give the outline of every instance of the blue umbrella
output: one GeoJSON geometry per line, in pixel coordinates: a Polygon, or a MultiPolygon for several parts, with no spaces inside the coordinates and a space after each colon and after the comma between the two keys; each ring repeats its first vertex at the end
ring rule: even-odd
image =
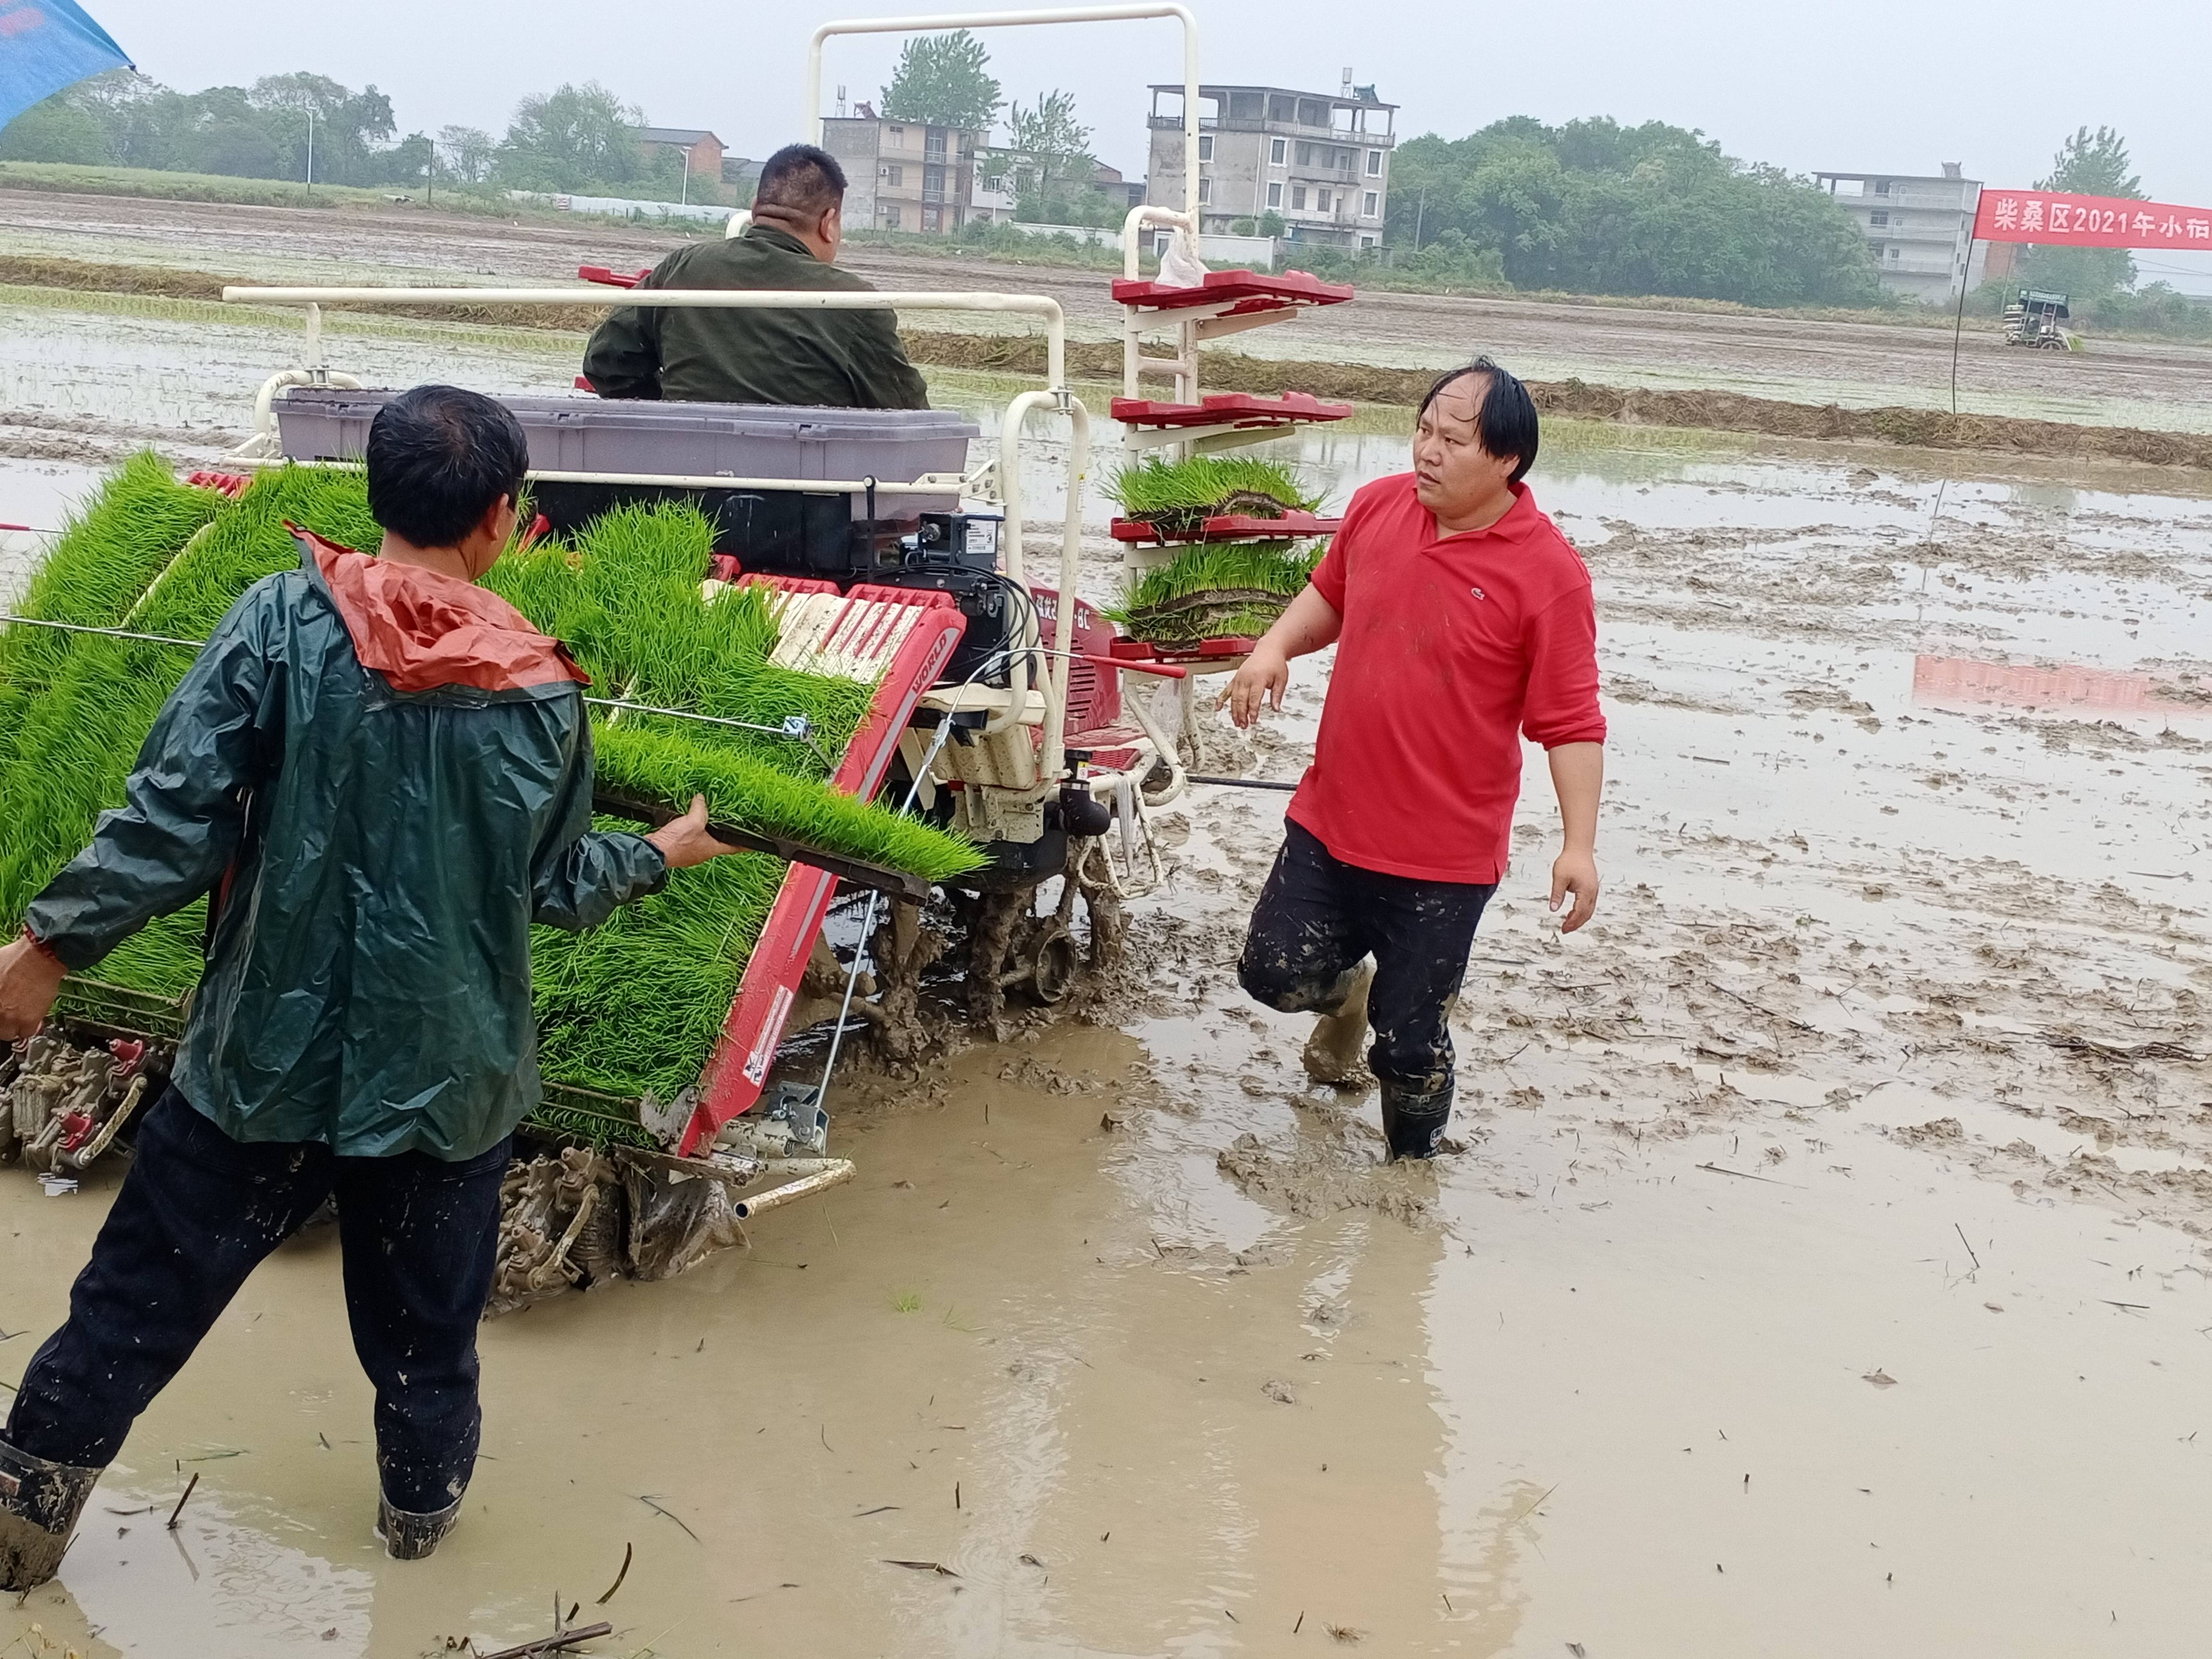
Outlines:
{"type": "Polygon", "coordinates": [[[125,52],[72,0],[0,0],[0,127],[3,127],[26,109],[75,82],[112,68],[132,66],[125,52]]]}

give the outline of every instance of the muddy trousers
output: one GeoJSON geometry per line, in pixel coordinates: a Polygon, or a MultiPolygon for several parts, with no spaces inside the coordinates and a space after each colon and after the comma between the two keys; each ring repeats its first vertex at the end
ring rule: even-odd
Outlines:
{"type": "Polygon", "coordinates": [[[1255,1000],[1282,1012],[1335,1012],[1364,958],[1372,955],[1376,969],[1367,1006],[1373,1038],[1368,1061],[1382,1089],[1386,1130],[1401,1115],[1441,1130],[1452,1099],[1454,1055],[1446,1018],[1460,989],[1480,917],[1497,885],[1440,882],[1386,874],[1342,863],[1303,826],[1290,820],[1283,844],[1255,908],[1239,967],[1240,981],[1255,1000]]]}
{"type": "Polygon", "coordinates": [[[19,1388],[3,1438],[19,1450],[57,1463],[100,1468],[115,1458],[133,1421],[184,1364],[255,1267],[334,1193],[339,1212],[345,1294],[356,1355],[375,1388],[374,1424],[384,1498],[393,1509],[424,1515],[450,1507],[468,1484],[480,1431],[476,1333],[493,1273],[501,1184],[511,1158],[507,1141],[469,1161],[446,1163],[417,1152],[382,1158],[336,1157],[322,1144],[242,1143],[229,1138],[172,1088],[145,1115],[135,1158],[71,1294],[69,1320],[33,1357],[19,1388]]]}

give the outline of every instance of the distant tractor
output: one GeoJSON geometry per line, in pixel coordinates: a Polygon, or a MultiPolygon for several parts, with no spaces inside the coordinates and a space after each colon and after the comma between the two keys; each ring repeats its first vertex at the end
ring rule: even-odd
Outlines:
{"type": "Polygon", "coordinates": [[[2006,307],[2003,317],[2003,337],[2006,343],[2040,349],[2065,351],[2075,349],[2074,337],[2060,325],[2069,318],[2068,295],[2024,289],[2006,307]]]}

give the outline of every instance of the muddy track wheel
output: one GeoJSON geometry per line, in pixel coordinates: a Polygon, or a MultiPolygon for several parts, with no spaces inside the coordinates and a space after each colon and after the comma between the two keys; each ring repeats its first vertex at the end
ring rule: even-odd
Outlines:
{"type": "Polygon", "coordinates": [[[1126,945],[1127,924],[1122,894],[1115,878],[1103,840],[1093,838],[1078,843],[1071,854],[1069,884],[1061,898],[1065,906],[1073,896],[1080,895],[1089,916],[1089,943],[1085,969],[1093,979],[1102,976],[1118,963],[1126,945]]]}
{"type": "Polygon", "coordinates": [[[1035,930],[1023,956],[1024,988],[1040,1004],[1053,1007],[1065,1000],[1074,987],[1083,968],[1073,936],[1054,919],[1035,930]]]}
{"type": "Polygon", "coordinates": [[[1020,925],[1034,902],[1034,888],[978,896],[970,912],[965,963],[970,1018],[994,1042],[1005,1042],[1011,1033],[1006,1017],[1006,993],[1010,960],[1014,957],[1020,925]]]}

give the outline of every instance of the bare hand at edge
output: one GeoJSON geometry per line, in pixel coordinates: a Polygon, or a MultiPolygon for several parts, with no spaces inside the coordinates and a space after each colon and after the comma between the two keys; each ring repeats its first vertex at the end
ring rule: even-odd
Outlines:
{"type": "Polygon", "coordinates": [[[59,992],[66,971],[60,963],[27,939],[21,939],[0,950],[0,1042],[27,1039],[39,1030],[59,992]]]}
{"type": "Polygon", "coordinates": [[[1601,882],[1595,855],[1589,851],[1564,850],[1553,864],[1548,906],[1555,914],[1571,894],[1573,902],[1561,925],[1562,933],[1573,933],[1590,920],[1596,910],[1601,882]]]}
{"type": "Polygon", "coordinates": [[[1281,712],[1289,676],[1289,659],[1279,650],[1263,640],[1236,672],[1216,706],[1227,705],[1233,723],[1241,729],[1254,726],[1265,706],[1281,712]]]}
{"type": "Polygon", "coordinates": [[[672,819],[644,838],[661,853],[671,870],[694,867],[715,856],[744,850],[718,840],[708,832],[708,804],[704,795],[696,795],[690,808],[684,816],[672,819]]]}

